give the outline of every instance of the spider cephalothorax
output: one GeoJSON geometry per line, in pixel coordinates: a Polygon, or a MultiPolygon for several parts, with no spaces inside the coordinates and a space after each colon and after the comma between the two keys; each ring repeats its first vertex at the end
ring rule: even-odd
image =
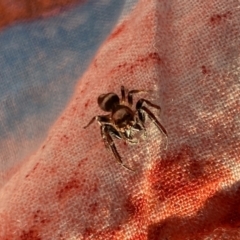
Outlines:
{"type": "Polygon", "coordinates": [[[143,131],[146,137],[146,130],[144,124],[145,124],[146,116],[154,123],[161,132],[167,136],[167,132],[155,116],[147,107],[142,105],[145,103],[150,106],[159,110],[162,110],[159,106],[154,104],[147,100],[142,98],[137,101],[136,105],[136,109],[133,108],[133,94],[138,93],[145,92],[149,92],[144,90],[132,90],[127,93],[127,101],[126,98],[126,91],[124,87],[125,86],[121,86],[121,100],[118,95],[114,93],[101,94],[98,98],[98,104],[101,109],[106,112],[110,113],[106,115],[101,115],[93,117],[91,120],[84,128],[86,128],[96,120],[97,120],[100,125],[101,135],[105,143],[106,147],[110,148],[110,149],[114,155],[116,160],[127,169],[132,170],[128,167],[124,165],[120,156],[117,150],[112,137],[114,137],[118,139],[122,139],[129,143],[137,143],[138,139],[133,137],[135,132],[143,131]]]}

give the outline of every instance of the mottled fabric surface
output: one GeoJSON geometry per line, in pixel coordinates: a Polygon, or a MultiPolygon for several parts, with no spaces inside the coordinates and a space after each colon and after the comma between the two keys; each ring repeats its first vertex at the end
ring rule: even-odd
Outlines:
{"type": "Polygon", "coordinates": [[[167,1],[146,0],[132,1],[87,1],[53,16],[20,23],[4,28],[0,34],[1,71],[0,76],[0,150],[0,240],[78,240],[83,239],[156,240],[197,240],[240,239],[240,102],[240,4],[239,0],[167,1]],[[87,128],[83,129],[93,116],[105,114],[97,105],[97,98],[101,93],[114,92],[120,95],[121,84],[128,89],[144,89],[153,91],[134,95],[134,104],[140,98],[144,97],[161,106],[161,112],[152,110],[168,132],[168,138],[161,134],[153,123],[147,118],[147,139],[136,145],[128,145],[119,140],[114,140],[124,163],[136,170],[130,172],[117,163],[111,153],[105,147],[100,134],[99,126],[96,122],[87,128]]]}

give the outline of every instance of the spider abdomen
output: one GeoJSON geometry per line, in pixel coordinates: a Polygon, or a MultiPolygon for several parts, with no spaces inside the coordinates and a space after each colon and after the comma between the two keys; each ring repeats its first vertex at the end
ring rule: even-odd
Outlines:
{"type": "Polygon", "coordinates": [[[117,94],[113,93],[109,93],[105,94],[101,94],[98,98],[98,104],[100,108],[104,111],[110,112],[111,111],[117,107],[119,105],[120,101],[120,100],[117,94]]]}

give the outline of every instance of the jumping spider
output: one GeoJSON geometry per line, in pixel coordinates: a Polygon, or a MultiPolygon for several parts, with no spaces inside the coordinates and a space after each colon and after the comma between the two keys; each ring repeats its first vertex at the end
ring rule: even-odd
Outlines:
{"type": "Polygon", "coordinates": [[[133,171],[132,169],[123,164],[121,157],[118,152],[115,145],[112,136],[118,139],[122,139],[129,143],[136,143],[139,141],[135,138],[133,138],[133,133],[136,132],[143,131],[146,137],[146,129],[144,125],[146,120],[146,116],[156,125],[160,132],[164,134],[167,138],[167,132],[155,116],[147,107],[142,105],[145,103],[150,106],[159,110],[161,110],[160,106],[154,104],[147,100],[143,98],[139,99],[136,104],[136,109],[133,108],[133,94],[145,92],[149,92],[144,90],[132,90],[127,93],[127,100],[126,97],[126,91],[124,87],[125,86],[121,86],[121,101],[117,94],[111,92],[106,94],[101,94],[98,98],[98,104],[101,109],[106,112],[110,113],[106,115],[95,116],[91,120],[84,128],[86,128],[94,122],[96,119],[100,125],[101,135],[104,141],[106,147],[110,149],[114,155],[115,159],[124,167],[129,170],[133,171]]]}

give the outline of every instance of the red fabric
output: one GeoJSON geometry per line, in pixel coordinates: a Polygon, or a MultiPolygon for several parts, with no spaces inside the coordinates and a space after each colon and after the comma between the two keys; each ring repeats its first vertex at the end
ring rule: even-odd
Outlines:
{"type": "Polygon", "coordinates": [[[24,165],[0,191],[0,239],[34,239],[38,240],[59,239],[162,239],[166,240],[187,239],[240,239],[240,213],[239,202],[240,198],[239,171],[240,140],[239,101],[239,49],[240,41],[239,20],[239,3],[235,1],[153,1],[141,0],[128,17],[121,22],[101,47],[92,63],[80,81],[69,104],[50,131],[46,140],[35,154],[25,160],[24,165]],[[132,173],[117,164],[110,152],[106,150],[102,141],[97,122],[86,129],[82,129],[94,115],[102,113],[97,104],[96,99],[100,94],[113,91],[120,94],[120,85],[124,85],[129,89],[155,89],[156,95],[143,95],[163,107],[160,115],[155,112],[168,132],[168,148],[165,149],[166,140],[150,122],[148,126],[148,139],[136,146],[117,145],[125,163],[134,166],[136,172],[132,173]]]}
{"type": "Polygon", "coordinates": [[[72,7],[72,6],[80,3],[84,3],[86,1],[80,0],[36,0],[29,1],[23,0],[1,0],[0,3],[0,28],[1,30],[5,27],[17,22],[20,21],[32,20],[33,19],[56,15],[64,9],[72,7]]]}

